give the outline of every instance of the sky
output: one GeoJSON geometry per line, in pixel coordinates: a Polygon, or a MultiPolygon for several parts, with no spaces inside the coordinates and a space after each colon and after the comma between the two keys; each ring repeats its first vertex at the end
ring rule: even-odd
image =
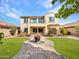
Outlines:
{"type": "MultiPolygon", "coordinates": [[[[0,0],[0,21],[7,22],[7,23],[16,24],[18,26],[20,26],[20,16],[40,16],[44,15],[49,11],[51,10],[55,13],[58,11],[61,6],[58,2],[54,5],[53,5],[49,3],[53,0],[0,0]]],[[[59,20],[59,24],[61,25],[66,24],[72,22],[78,21],[79,19],[79,14],[74,14],[70,16],[66,19],[63,19],[63,18],[59,20]]]]}

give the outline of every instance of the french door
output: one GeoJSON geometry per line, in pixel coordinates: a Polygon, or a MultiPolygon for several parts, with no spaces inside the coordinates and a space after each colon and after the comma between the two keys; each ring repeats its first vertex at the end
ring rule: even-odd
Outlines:
{"type": "Polygon", "coordinates": [[[33,28],[33,33],[43,33],[43,28],[33,28]]]}

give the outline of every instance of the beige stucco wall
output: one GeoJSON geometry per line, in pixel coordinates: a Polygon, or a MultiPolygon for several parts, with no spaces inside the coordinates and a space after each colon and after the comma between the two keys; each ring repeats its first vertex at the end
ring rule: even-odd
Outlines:
{"type": "Polygon", "coordinates": [[[73,35],[75,35],[77,33],[75,28],[65,28],[73,35]]]}
{"type": "MultiPolygon", "coordinates": [[[[3,32],[5,37],[11,37],[12,35],[10,33],[10,29],[0,28],[0,32],[3,32]]],[[[18,30],[16,30],[16,32],[14,36],[16,36],[18,32],[18,30]]]]}
{"type": "Polygon", "coordinates": [[[3,32],[4,34],[4,36],[10,36],[10,31],[9,33],[10,29],[1,29],[0,27],[0,32],[3,32]]]}
{"type": "Polygon", "coordinates": [[[51,24],[51,23],[49,23],[49,17],[54,17],[55,21],[55,23],[52,23],[53,24],[58,24],[59,19],[57,18],[55,18],[55,13],[51,12],[48,12],[45,16],[46,21],[47,19],[48,24],[50,24],[51,24]]]}
{"type": "Polygon", "coordinates": [[[28,26],[28,24],[25,24],[23,18],[21,18],[21,25],[20,25],[22,33],[23,32],[25,27],[26,29],[28,26]]]}
{"type": "Polygon", "coordinates": [[[32,24],[30,23],[30,19],[28,17],[28,23],[26,24],[24,24],[24,21],[22,17],[21,20],[21,30],[23,33],[24,29],[24,28],[28,28],[28,34],[30,34],[30,30],[31,32],[30,27],[34,26],[45,27],[45,31],[44,31],[46,35],[48,32],[48,27],[47,26],[51,24],[58,24],[58,19],[54,18],[55,19],[55,23],[49,23],[49,17],[55,17],[55,14],[51,12],[50,12],[46,14],[45,13],[44,18],[46,23],[36,24],[32,24]]]}
{"type": "MultiPolygon", "coordinates": [[[[63,25],[63,27],[65,27],[70,33],[74,35],[77,34],[75,27],[76,27],[79,22],[78,20],[77,22],[73,22],[68,24],[63,25]]],[[[61,27],[62,27],[62,26],[61,25],[61,27]]]]}

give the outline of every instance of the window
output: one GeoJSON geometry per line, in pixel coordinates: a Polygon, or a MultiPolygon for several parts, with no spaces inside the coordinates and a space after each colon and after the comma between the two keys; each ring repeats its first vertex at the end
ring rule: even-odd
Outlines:
{"type": "Polygon", "coordinates": [[[36,18],[32,18],[34,19],[31,19],[31,23],[37,23],[37,19],[36,18]]]}
{"type": "Polygon", "coordinates": [[[28,23],[28,18],[24,18],[24,23],[28,23]]]}
{"type": "Polygon", "coordinates": [[[49,17],[49,22],[54,23],[55,22],[54,17],[49,17]]]}
{"type": "Polygon", "coordinates": [[[45,20],[40,18],[39,20],[38,18],[38,23],[45,23],[45,20]]]}
{"type": "Polygon", "coordinates": [[[28,32],[28,28],[24,28],[24,32],[28,32]]]}

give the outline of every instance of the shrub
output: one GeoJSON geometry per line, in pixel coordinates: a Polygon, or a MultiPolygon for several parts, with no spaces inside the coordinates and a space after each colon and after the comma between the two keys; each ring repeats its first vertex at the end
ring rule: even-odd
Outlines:
{"type": "Polygon", "coordinates": [[[4,33],[1,32],[0,35],[0,42],[3,37],[4,39],[4,33]]]}
{"type": "Polygon", "coordinates": [[[67,35],[71,33],[66,29],[63,27],[61,28],[61,32],[63,35],[67,35]]]}
{"type": "Polygon", "coordinates": [[[16,31],[16,27],[11,27],[10,29],[10,33],[11,35],[15,35],[16,31]]]}

